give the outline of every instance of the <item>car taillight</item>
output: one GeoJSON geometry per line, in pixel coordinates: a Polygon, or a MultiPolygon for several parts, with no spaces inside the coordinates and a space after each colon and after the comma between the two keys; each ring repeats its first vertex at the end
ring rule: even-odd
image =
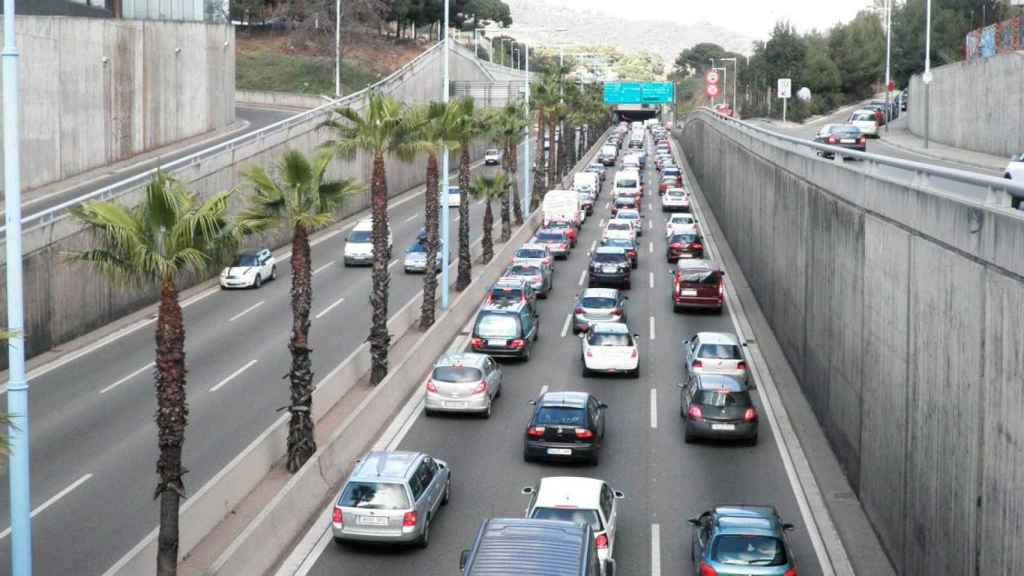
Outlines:
{"type": "Polygon", "coordinates": [[[635,348],[634,347],[631,353],[631,358],[637,358],[638,356],[638,350],[635,348]]]}
{"type": "Polygon", "coordinates": [[[828,143],[833,145],[837,143],[837,139],[833,136],[830,136],[828,140],[828,143]]]}
{"type": "Polygon", "coordinates": [[[481,394],[486,393],[487,389],[487,385],[486,381],[481,381],[477,386],[472,392],[473,395],[481,394]]]}
{"type": "Polygon", "coordinates": [[[591,349],[590,351],[589,348],[586,354],[586,355],[588,358],[592,358],[593,357],[593,353],[591,349]]]}
{"type": "MultiPolygon", "coordinates": [[[[866,137],[862,136],[859,139],[859,143],[862,144],[866,144],[866,137]]],[[[795,570],[794,573],[795,575],[795,570]]]]}
{"type": "Polygon", "coordinates": [[[581,306],[577,306],[575,309],[575,314],[581,314],[579,315],[585,314],[585,311],[583,307],[581,306]]]}
{"type": "Polygon", "coordinates": [[[720,281],[718,285],[719,298],[724,296],[724,282],[720,281]]]}
{"type": "Polygon", "coordinates": [[[717,576],[715,569],[705,562],[701,562],[700,567],[700,576],[717,576]]]}
{"type": "Polygon", "coordinates": [[[525,340],[521,339],[515,339],[510,342],[510,346],[515,349],[521,348],[526,345],[525,344],[525,340]]]}
{"type": "Polygon", "coordinates": [[[564,241],[561,245],[561,248],[564,250],[568,250],[569,248],[569,243],[565,242],[564,241]]]}
{"type": "Polygon", "coordinates": [[[428,379],[427,383],[426,384],[426,389],[430,392],[438,393],[438,390],[435,384],[432,379],[428,379]]]}
{"type": "Polygon", "coordinates": [[[695,405],[690,405],[687,412],[689,417],[698,420],[703,420],[703,415],[702,410],[699,406],[695,405]]]}
{"type": "Polygon", "coordinates": [[[691,249],[696,250],[703,250],[703,246],[700,242],[696,242],[691,244],[691,249]]]}
{"type": "Polygon", "coordinates": [[[746,410],[744,414],[744,420],[748,422],[756,421],[757,417],[757,411],[752,407],[746,410]]]}
{"type": "Polygon", "coordinates": [[[403,527],[411,527],[417,525],[417,514],[415,511],[411,511],[405,513],[403,517],[403,527]]]}
{"type": "Polygon", "coordinates": [[[696,360],[692,363],[692,368],[697,369],[701,368],[703,367],[702,362],[700,359],[696,360]]]}
{"type": "Polygon", "coordinates": [[[484,339],[478,337],[474,337],[471,341],[471,344],[473,348],[482,348],[484,344],[484,339]]]}
{"type": "Polygon", "coordinates": [[[745,370],[747,369],[747,365],[744,361],[740,361],[737,365],[737,370],[745,370]]]}
{"type": "Polygon", "coordinates": [[[595,538],[595,542],[596,548],[601,549],[607,549],[609,545],[609,540],[606,534],[602,533],[595,538]]]}
{"type": "Polygon", "coordinates": [[[797,572],[795,568],[791,568],[785,572],[784,576],[797,576],[797,572]]]}
{"type": "Polygon", "coordinates": [[[583,428],[575,428],[576,439],[591,439],[595,436],[591,430],[583,428]]]}
{"type": "Polygon", "coordinates": [[[343,513],[341,507],[335,506],[332,512],[332,523],[338,525],[343,524],[343,513]]]}
{"type": "Polygon", "coordinates": [[[620,308],[616,308],[612,310],[611,315],[616,316],[621,316],[623,312],[624,311],[620,308]]]}
{"type": "Polygon", "coordinates": [[[543,436],[545,432],[545,426],[533,426],[528,429],[527,434],[531,437],[538,438],[543,436]]]}
{"type": "Polygon", "coordinates": [[[670,248],[677,249],[682,249],[682,244],[677,242],[675,243],[670,244],[670,248]]]}

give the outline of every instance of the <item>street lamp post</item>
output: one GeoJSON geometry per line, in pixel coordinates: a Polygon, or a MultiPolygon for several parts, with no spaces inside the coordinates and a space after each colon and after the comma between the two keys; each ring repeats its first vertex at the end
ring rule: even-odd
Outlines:
{"type": "Polygon", "coordinates": [[[885,131],[888,133],[891,116],[890,89],[889,87],[891,79],[891,4],[892,0],[886,0],[885,6],[886,30],[886,63],[885,76],[886,110],[886,119],[885,131]]]}
{"type": "Polygon", "coordinates": [[[929,96],[929,89],[932,78],[930,67],[930,44],[931,0],[927,0],[926,7],[926,26],[925,59],[925,70],[922,77],[924,85],[924,130],[923,139],[925,148],[929,147],[929,113],[930,109],[929,96]]]}
{"type": "MultiPolygon", "coordinates": [[[[442,173],[440,191],[442,250],[441,310],[447,310],[449,306],[449,268],[450,224],[449,201],[449,150],[446,145],[443,152],[442,173]]],[[[450,100],[449,89],[449,61],[450,51],[449,28],[449,0],[444,0],[444,23],[443,50],[444,54],[443,73],[442,102],[447,106],[450,100]]],[[[466,194],[467,190],[461,193],[466,194]]]]}
{"type": "Polygon", "coordinates": [[[335,64],[335,97],[341,98],[341,0],[336,0],[336,19],[335,50],[336,61],[335,64]]]}
{"type": "MultiPolygon", "coordinates": [[[[709,58],[710,63],[711,65],[710,70],[715,70],[714,58],[709,58]]],[[[715,96],[712,96],[711,101],[711,105],[713,109],[715,105],[715,96]]]]}

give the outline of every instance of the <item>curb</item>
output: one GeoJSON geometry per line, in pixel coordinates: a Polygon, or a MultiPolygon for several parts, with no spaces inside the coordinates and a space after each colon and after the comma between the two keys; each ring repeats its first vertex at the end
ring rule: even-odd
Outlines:
{"type": "Polygon", "coordinates": [[[948,154],[937,154],[931,149],[927,149],[898,143],[888,137],[882,136],[877,139],[888,145],[908,153],[935,160],[945,161],[980,170],[996,172],[1003,172],[1006,166],[995,167],[954,157],[948,154]]]}

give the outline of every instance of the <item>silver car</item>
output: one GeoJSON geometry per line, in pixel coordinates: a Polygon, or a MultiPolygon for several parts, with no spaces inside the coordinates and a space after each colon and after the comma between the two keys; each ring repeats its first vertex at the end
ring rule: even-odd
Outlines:
{"type": "Polygon", "coordinates": [[[701,332],[688,339],[683,341],[684,367],[688,374],[695,375],[718,374],[731,376],[742,381],[747,381],[749,374],[747,363],[744,358],[743,351],[745,344],[741,344],[735,334],[720,332],[701,332]]]}
{"type": "Polygon", "coordinates": [[[546,245],[542,244],[527,243],[518,248],[513,256],[513,263],[537,264],[548,269],[549,273],[553,275],[554,269],[554,257],[546,245]]]}
{"type": "Polygon", "coordinates": [[[451,353],[444,356],[436,362],[431,375],[426,384],[425,412],[429,415],[439,412],[477,413],[485,417],[491,416],[494,399],[501,395],[502,372],[497,363],[486,354],[472,353],[451,353]]]}
{"type": "MultiPolygon", "coordinates": [[[[410,246],[405,253],[404,263],[404,269],[406,273],[426,273],[427,267],[427,248],[425,244],[418,242],[410,246]]],[[[441,271],[443,263],[443,255],[440,248],[436,254],[434,270],[436,274],[441,271]]],[[[449,250],[449,261],[452,262],[452,252],[449,250]]]]}
{"type": "Polygon", "coordinates": [[[521,280],[529,284],[539,298],[546,299],[552,287],[552,280],[550,268],[544,267],[538,264],[518,263],[514,263],[507,268],[501,279],[521,280]]]}
{"type": "Polygon", "coordinates": [[[446,462],[418,452],[380,452],[370,452],[358,462],[355,469],[344,485],[332,511],[332,529],[334,540],[339,543],[350,541],[407,543],[412,542],[424,548],[429,542],[431,526],[441,506],[448,503],[451,489],[451,472],[446,462]]]}
{"type": "Polygon", "coordinates": [[[574,334],[587,331],[592,324],[599,322],[626,322],[627,317],[625,307],[625,302],[628,298],[620,290],[611,288],[588,288],[577,299],[573,315],[572,329],[574,334]]]}

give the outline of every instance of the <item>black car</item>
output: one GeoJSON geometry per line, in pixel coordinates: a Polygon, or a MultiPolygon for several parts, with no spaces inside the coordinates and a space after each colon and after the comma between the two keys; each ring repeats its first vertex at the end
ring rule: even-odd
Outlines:
{"type": "Polygon", "coordinates": [[[529,360],[531,353],[539,334],[539,321],[526,303],[519,303],[500,306],[490,306],[481,310],[475,321],[470,343],[473,352],[488,354],[494,357],[508,357],[529,360]]]}
{"type": "Polygon", "coordinates": [[[639,253],[636,241],[625,238],[606,238],[601,241],[602,246],[616,247],[623,248],[626,252],[627,257],[629,258],[632,270],[638,268],[638,255],[639,253]]]}
{"type": "Polygon", "coordinates": [[[588,286],[611,285],[621,286],[625,289],[631,289],[631,276],[632,266],[624,248],[603,246],[596,249],[591,258],[588,275],[588,286]]]}
{"type": "Polygon", "coordinates": [[[694,226],[676,229],[676,233],[668,238],[666,253],[666,258],[667,262],[672,263],[677,262],[680,258],[693,259],[704,259],[704,246],[702,237],[694,226]]]}
{"type": "MultiPolygon", "coordinates": [[[[866,144],[867,138],[857,127],[849,124],[827,124],[814,136],[814,141],[818,143],[831,145],[862,152],[866,152],[866,144]]],[[[818,155],[828,158],[834,158],[834,153],[818,151],[818,155]]]]}
{"type": "Polygon", "coordinates": [[[680,414],[685,420],[685,442],[690,443],[697,439],[744,440],[751,444],[756,444],[758,436],[758,413],[752,402],[748,385],[743,381],[726,375],[706,374],[693,374],[686,383],[678,384],[682,388],[680,414]]]}
{"type": "Polygon", "coordinates": [[[586,461],[593,465],[598,465],[599,453],[605,433],[605,410],[607,406],[587,392],[549,392],[530,403],[536,407],[526,430],[524,446],[524,460],[530,462],[543,459],[550,460],[586,461]]]}

